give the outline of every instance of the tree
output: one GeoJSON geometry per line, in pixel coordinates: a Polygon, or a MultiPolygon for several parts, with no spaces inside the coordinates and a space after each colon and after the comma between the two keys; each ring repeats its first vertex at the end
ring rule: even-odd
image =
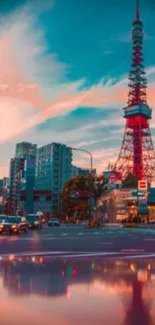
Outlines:
{"type": "Polygon", "coordinates": [[[77,208],[81,216],[83,213],[87,214],[90,207],[88,201],[89,200],[85,200],[80,196],[80,192],[81,193],[85,194],[88,198],[92,196],[96,199],[101,196],[103,192],[108,181],[104,176],[93,176],[87,175],[89,176],[76,176],[72,178],[67,182],[64,185],[61,198],[62,200],[62,204],[64,213],[72,217],[74,212],[77,208]]]}
{"type": "Polygon", "coordinates": [[[129,173],[127,177],[122,182],[122,188],[137,188],[138,186],[138,178],[131,173],[129,173]]]}

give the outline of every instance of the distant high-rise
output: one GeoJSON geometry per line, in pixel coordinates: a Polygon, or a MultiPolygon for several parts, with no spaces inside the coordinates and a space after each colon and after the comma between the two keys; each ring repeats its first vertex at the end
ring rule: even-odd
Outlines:
{"type": "Polygon", "coordinates": [[[16,144],[15,158],[12,158],[10,162],[10,186],[9,190],[10,202],[10,213],[11,213],[15,214],[18,209],[20,210],[21,199],[21,190],[25,190],[26,199],[22,208],[25,212],[30,213],[34,212],[33,211],[33,193],[35,176],[36,158],[37,150],[37,146],[38,145],[27,142],[23,142],[16,144]]]}
{"type": "Polygon", "coordinates": [[[24,164],[25,160],[22,158],[12,158],[10,161],[10,173],[9,177],[10,181],[9,188],[9,213],[13,215],[16,215],[16,211],[17,212],[20,200],[20,182],[23,174],[24,168],[24,164]]]}
{"type": "MultiPolygon", "coordinates": [[[[37,154],[36,171],[35,190],[52,191],[52,205],[51,209],[53,213],[54,212],[59,211],[60,205],[60,195],[64,184],[67,180],[71,178],[72,174],[71,164],[72,162],[72,152],[70,148],[63,144],[57,143],[52,143],[42,147],[38,149],[37,154]]],[[[39,206],[41,206],[41,202],[36,203],[35,203],[37,211],[39,206]]]]}
{"type": "Polygon", "coordinates": [[[5,177],[2,179],[3,187],[3,188],[7,186],[9,186],[9,177],[5,177]]]}
{"type": "Polygon", "coordinates": [[[3,179],[0,179],[0,197],[2,195],[3,187],[3,179]]]}
{"type": "MultiPolygon", "coordinates": [[[[76,166],[72,166],[72,177],[77,176],[86,176],[90,174],[90,169],[82,168],[76,166]]],[[[93,169],[92,172],[93,175],[96,175],[96,169],[93,169]]]]}
{"type": "Polygon", "coordinates": [[[37,146],[38,145],[27,142],[21,142],[16,144],[16,148],[15,157],[18,158],[23,158],[28,159],[28,157],[35,157],[36,159],[37,150],[37,146]]]}

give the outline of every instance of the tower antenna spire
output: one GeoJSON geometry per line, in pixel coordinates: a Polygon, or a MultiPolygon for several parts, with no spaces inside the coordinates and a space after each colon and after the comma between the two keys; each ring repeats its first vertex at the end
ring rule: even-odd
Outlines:
{"type": "Polygon", "coordinates": [[[139,4],[139,0],[136,0],[136,20],[139,21],[140,19],[140,13],[139,4]]]}
{"type": "Polygon", "coordinates": [[[125,179],[131,172],[139,180],[147,180],[149,183],[155,180],[155,153],[151,136],[151,133],[148,120],[152,118],[152,111],[147,102],[147,95],[146,91],[147,87],[147,79],[145,71],[143,55],[143,23],[140,17],[139,0],[134,0],[135,6],[135,18],[132,24],[132,59],[131,68],[129,74],[129,90],[127,107],[124,107],[124,117],[126,120],[126,125],[123,140],[118,159],[115,164],[111,167],[110,180],[112,182],[125,179]]]}

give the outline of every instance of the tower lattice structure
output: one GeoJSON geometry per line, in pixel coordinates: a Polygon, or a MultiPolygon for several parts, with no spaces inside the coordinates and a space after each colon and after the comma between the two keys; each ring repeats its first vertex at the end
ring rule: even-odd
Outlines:
{"type": "Polygon", "coordinates": [[[147,102],[147,96],[146,92],[147,86],[147,79],[144,66],[143,49],[143,23],[140,18],[139,3],[137,0],[136,13],[136,18],[132,25],[132,60],[131,69],[129,75],[129,90],[127,107],[124,108],[124,117],[126,120],[126,125],[122,144],[118,159],[111,169],[111,179],[114,181],[121,180],[127,177],[130,172],[140,180],[145,178],[148,182],[155,181],[155,151],[154,151],[149,122],[152,116],[152,111],[147,102]]]}

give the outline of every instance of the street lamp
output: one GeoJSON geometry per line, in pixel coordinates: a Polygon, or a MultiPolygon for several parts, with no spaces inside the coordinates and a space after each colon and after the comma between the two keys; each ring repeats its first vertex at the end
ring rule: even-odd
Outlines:
{"type": "Polygon", "coordinates": [[[86,153],[90,155],[90,173],[92,176],[93,162],[93,157],[91,153],[91,152],[88,151],[83,149],[75,148],[71,147],[71,150],[74,151],[81,151],[86,153]]]}
{"type": "Polygon", "coordinates": [[[70,149],[73,151],[79,151],[87,153],[90,157],[90,192],[91,196],[90,198],[90,202],[91,216],[92,214],[92,179],[93,163],[93,158],[92,153],[84,149],[75,148],[71,147],[70,149]]]}

